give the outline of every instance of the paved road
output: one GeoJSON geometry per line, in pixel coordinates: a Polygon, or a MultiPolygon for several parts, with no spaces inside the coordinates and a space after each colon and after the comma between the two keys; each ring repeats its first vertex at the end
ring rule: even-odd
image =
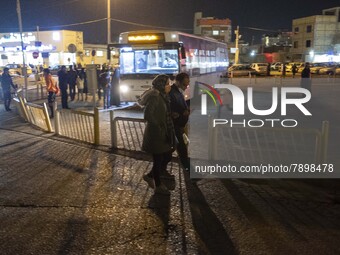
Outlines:
{"type": "Polygon", "coordinates": [[[0,254],[182,254],[339,254],[340,226],[340,206],[336,198],[338,187],[338,181],[320,180],[205,180],[191,181],[188,175],[179,170],[176,160],[172,161],[170,170],[175,176],[175,181],[166,181],[167,186],[174,189],[170,197],[154,196],[141,177],[152,167],[145,156],[137,154],[130,157],[114,154],[106,147],[96,147],[56,137],[42,132],[24,123],[13,113],[6,112],[0,107],[0,254]]]}

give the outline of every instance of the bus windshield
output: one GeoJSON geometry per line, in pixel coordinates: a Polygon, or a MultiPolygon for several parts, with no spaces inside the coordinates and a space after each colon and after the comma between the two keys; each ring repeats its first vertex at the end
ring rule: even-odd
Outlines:
{"type": "Polygon", "coordinates": [[[179,69],[178,60],[178,49],[135,49],[127,48],[129,49],[122,48],[120,56],[120,72],[122,75],[127,74],[174,74],[178,73],[179,69]]]}

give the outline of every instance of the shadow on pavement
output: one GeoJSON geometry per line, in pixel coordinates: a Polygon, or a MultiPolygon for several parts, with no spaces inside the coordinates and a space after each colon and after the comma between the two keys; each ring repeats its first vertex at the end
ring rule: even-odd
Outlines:
{"type": "Polygon", "coordinates": [[[195,182],[190,179],[189,173],[185,172],[184,175],[190,209],[192,216],[193,225],[198,236],[203,245],[199,245],[199,247],[201,254],[226,254],[230,255],[234,254],[238,254],[233,243],[228,234],[224,228],[223,225],[215,214],[210,207],[203,194],[195,182]]]}

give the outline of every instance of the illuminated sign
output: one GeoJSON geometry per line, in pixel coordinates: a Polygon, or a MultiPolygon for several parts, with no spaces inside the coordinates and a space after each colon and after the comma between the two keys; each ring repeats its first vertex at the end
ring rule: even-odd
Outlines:
{"type": "Polygon", "coordinates": [[[128,40],[129,42],[140,43],[159,42],[164,42],[164,34],[160,33],[156,34],[132,34],[128,36],[128,40]]]}
{"type": "MultiPolygon", "coordinates": [[[[19,33],[9,33],[11,34],[6,34],[1,37],[0,40],[0,44],[15,42],[21,42],[21,38],[19,33]]],[[[36,36],[35,36],[31,33],[26,33],[28,34],[23,33],[23,41],[25,44],[29,44],[32,42],[36,41],[36,36]]]]}

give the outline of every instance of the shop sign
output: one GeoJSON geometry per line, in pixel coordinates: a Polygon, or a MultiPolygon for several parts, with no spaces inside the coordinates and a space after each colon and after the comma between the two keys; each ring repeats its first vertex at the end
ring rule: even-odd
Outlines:
{"type": "MultiPolygon", "coordinates": [[[[6,34],[1,37],[0,40],[0,44],[16,42],[21,42],[21,38],[19,33],[9,33],[11,34],[6,34]]],[[[35,36],[31,33],[26,33],[28,34],[23,33],[22,36],[23,41],[25,44],[29,44],[32,42],[36,41],[36,36],[35,36]]]]}
{"type": "Polygon", "coordinates": [[[33,52],[32,54],[34,59],[37,59],[39,56],[39,52],[33,52]]]}

